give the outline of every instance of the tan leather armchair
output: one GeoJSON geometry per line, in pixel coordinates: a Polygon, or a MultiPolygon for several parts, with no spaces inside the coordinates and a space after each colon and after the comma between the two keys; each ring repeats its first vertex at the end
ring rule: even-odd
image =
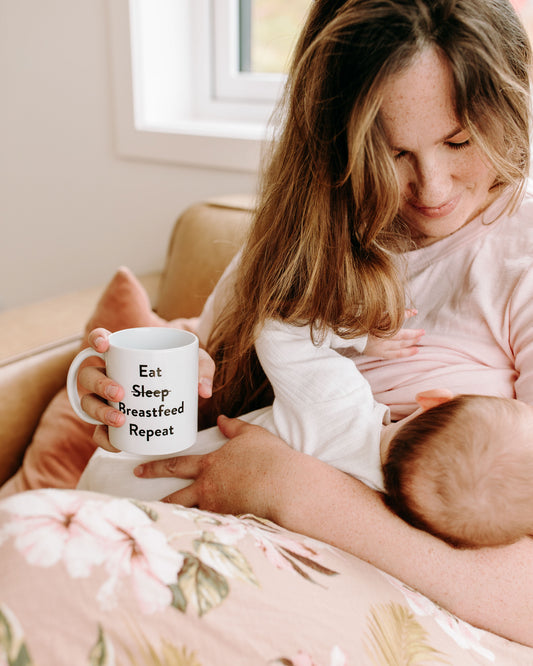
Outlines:
{"type": "MultiPolygon", "coordinates": [[[[0,447],[0,485],[14,474],[18,468],[43,411],[57,391],[64,385],[68,367],[79,346],[85,325],[93,310],[103,289],[103,285],[94,288],[76,292],[27,306],[0,312],[0,447]]],[[[179,216],[170,238],[165,265],[161,271],[140,278],[148,292],[156,312],[165,319],[198,316],[204,302],[241,243],[249,223],[252,201],[251,197],[243,195],[223,198],[193,205],[179,216]]]]}

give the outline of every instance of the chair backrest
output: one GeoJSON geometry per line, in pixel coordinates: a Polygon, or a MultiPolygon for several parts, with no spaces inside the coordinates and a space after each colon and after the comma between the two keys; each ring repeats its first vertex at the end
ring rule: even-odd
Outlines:
{"type": "Polygon", "coordinates": [[[253,206],[253,198],[244,195],[194,205],[185,210],[177,220],[170,241],[156,304],[156,310],[159,315],[168,320],[180,317],[194,317],[199,315],[205,301],[213,289],[224,270],[240,247],[248,230],[253,206]]]}

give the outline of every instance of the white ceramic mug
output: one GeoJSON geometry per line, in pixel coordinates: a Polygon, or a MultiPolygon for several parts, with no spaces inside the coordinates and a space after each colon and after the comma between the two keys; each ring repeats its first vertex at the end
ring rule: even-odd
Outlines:
{"type": "Polygon", "coordinates": [[[81,363],[89,357],[100,356],[105,362],[107,375],[124,388],[125,395],[122,401],[109,403],[126,415],[125,425],[118,427],[109,427],[109,439],[112,445],[123,451],[140,455],[153,456],[176,453],[189,447],[195,442],[197,434],[198,390],[198,338],[190,332],[165,327],[142,327],[121,330],[109,335],[109,350],[102,354],[90,348],[82,350],[75,358],[70,367],[67,380],[67,392],[73,409],[82,420],[94,424],[101,424],[83,411],[77,388],[77,377],[81,363]]]}

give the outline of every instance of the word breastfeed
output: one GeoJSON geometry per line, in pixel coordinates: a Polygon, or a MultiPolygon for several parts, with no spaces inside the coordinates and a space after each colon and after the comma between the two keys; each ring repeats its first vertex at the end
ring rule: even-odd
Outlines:
{"type": "MultiPolygon", "coordinates": [[[[183,399],[179,404],[173,405],[165,402],[172,392],[172,389],[164,388],[148,388],[143,384],[132,384],[130,392],[133,397],[161,401],[155,406],[145,406],[141,408],[128,407],[124,402],[118,402],[118,409],[127,417],[146,419],[172,418],[184,413],[185,407],[183,399]]],[[[145,424],[140,425],[129,420],[129,435],[144,438],[148,443],[152,438],[171,436],[175,434],[174,425],[156,423],[153,427],[149,427],[145,424]]],[[[160,368],[151,369],[142,363],[139,367],[139,377],[162,377],[162,372],[160,368]]]]}

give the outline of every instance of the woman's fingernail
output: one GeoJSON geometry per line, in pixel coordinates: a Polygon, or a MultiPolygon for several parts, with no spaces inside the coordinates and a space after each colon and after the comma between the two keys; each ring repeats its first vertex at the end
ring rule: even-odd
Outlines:
{"type": "Polygon", "coordinates": [[[106,395],[109,399],[114,400],[117,398],[119,390],[118,386],[114,385],[111,385],[106,388],[106,395]]]}
{"type": "Polygon", "coordinates": [[[137,476],[142,476],[144,472],[144,465],[138,465],[134,470],[134,474],[137,476]]]}
{"type": "Polygon", "coordinates": [[[101,336],[98,336],[94,341],[94,346],[97,347],[101,346],[102,344],[105,340],[105,338],[101,336]]]}
{"type": "Polygon", "coordinates": [[[116,411],[113,411],[108,413],[108,417],[107,418],[108,422],[112,425],[117,425],[121,424],[122,419],[122,415],[121,413],[116,411]]]}
{"type": "Polygon", "coordinates": [[[199,379],[199,385],[203,388],[206,395],[211,395],[212,393],[212,386],[213,388],[212,380],[211,380],[207,378],[203,377],[199,379]]]}

